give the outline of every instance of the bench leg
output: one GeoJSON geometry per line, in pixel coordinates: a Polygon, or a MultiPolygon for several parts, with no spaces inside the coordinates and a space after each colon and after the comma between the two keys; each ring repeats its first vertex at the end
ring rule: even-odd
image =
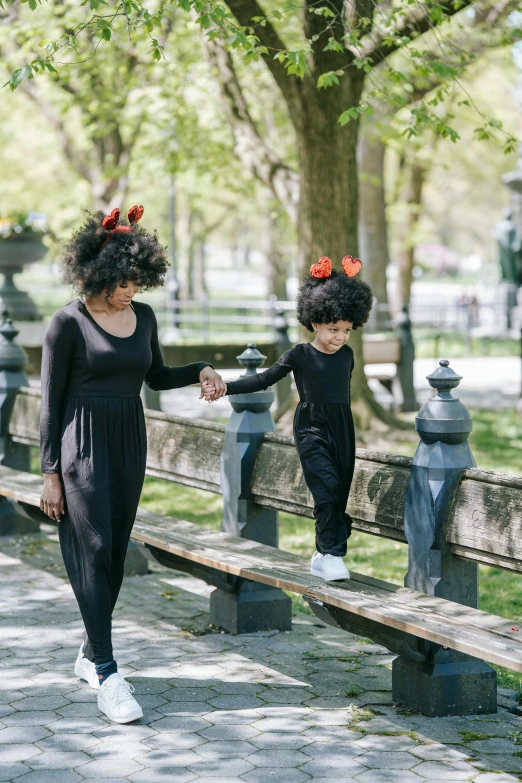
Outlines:
{"type": "Polygon", "coordinates": [[[142,545],[138,545],[130,539],[124,565],[124,576],[147,575],[149,572],[148,560],[142,550],[142,545]]]}
{"type": "Polygon", "coordinates": [[[338,608],[326,605],[316,599],[305,597],[316,616],[324,622],[352,633],[370,638],[399,656],[392,663],[392,700],[412,711],[421,713],[429,717],[442,717],[454,715],[491,714],[497,711],[496,671],[483,661],[453,650],[439,646],[409,634],[338,608]]]}
{"type": "Polygon", "coordinates": [[[18,503],[12,501],[4,497],[0,498],[0,536],[11,535],[24,535],[39,532],[40,528],[39,522],[24,512],[18,503]]]}
{"type": "Polygon", "coordinates": [[[428,648],[425,662],[415,661],[402,654],[392,662],[392,694],[393,700],[411,710],[432,717],[456,716],[497,713],[497,678],[496,671],[482,660],[448,649],[439,647],[419,639],[419,643],[428,648]]]}
{"type": "Polygon", "coordinates": [[[246,580],[242,580],[238,590],[233,592],[226,592],[217,588],[210,596],[210,622],[232,634],[253,633],[260,631],[270,630],[291,631],[291,618],[292,612],[291,599],[281,589],[246,580]]]}

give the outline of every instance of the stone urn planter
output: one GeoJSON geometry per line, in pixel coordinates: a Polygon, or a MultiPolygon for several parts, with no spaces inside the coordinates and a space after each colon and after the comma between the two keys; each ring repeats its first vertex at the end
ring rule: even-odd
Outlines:
{"type": "Polygon", "coordinates": [[[0,289],[0,304],[7,308],[13,321],[41,321],[42,317],[35,304],[26,292],[17,288],[13,280],[14,275],[21,272],[26,264],[36,262],[42,259],[47,251],[40,234],[28,232],[12,235],[6,238],[0,238],[0,273],[4,275],[4,281],[0,289]]]}

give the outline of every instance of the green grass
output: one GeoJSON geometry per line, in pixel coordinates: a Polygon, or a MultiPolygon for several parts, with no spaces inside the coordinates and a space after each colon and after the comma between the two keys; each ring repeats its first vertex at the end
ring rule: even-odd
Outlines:
{"type": "Polygon", "coordinates": [[[513,410],[472,410],[471,414],[473,418],[473,431],[469,440],[478,468],[514,475],[522,475],[522,415],[513,410]]]}
{"type": "Polygon", "coordinates": [[[418,358],[426,358],[447,356],[453,359],[468,357],[509,356],[520,356],[520,340],[501,338],[495,336],[489,337],[473,338],[467,341],[465,331],[454,331],[446,333],[434,326],[428,329],[413,327],[413,335],[415,346],[415,353],[418,358]]]}

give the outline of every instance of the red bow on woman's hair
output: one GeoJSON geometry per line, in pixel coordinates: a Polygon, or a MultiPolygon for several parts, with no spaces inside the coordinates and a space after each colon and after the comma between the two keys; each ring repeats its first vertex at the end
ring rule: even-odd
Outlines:
{"type": "MultiPolygon", "coordinates": [[[[114,208],[110,214],[103,219],[102,224],[103,227],[110,232],[102,246],[103,247],[111,238],[115,234],[131,233],[131,229],[130,226],[118,226],[119,219],[121,213],[119,208],[114,208]]],[[[144,213],[144,207],[136,205],[129,209],[128,214],[129,223],[135,223],[140,220],[144,213]]]]}
{"type": "MultiPolygon", "coordinates": [[[[332,263],[329,257],[324,256],[319,259],[319,261],[311,266],[310,271],[312,276],[318,279],[330,278],[332,271],[332,263]]],[[[362,262],[358,259],[348,255],[343,258],[342,263],[343,270],[348,277],[353,277],[358,274],[362,267],[362,262]]]]}

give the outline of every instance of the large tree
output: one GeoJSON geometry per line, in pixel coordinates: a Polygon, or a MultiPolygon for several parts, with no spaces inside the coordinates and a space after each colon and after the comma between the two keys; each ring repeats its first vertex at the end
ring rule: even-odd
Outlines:
{"type": "MultiPolygon", "coordinates": [[[[226,6],[219,2],[199,0],[179,0],[178,5],[196,15],[197,21],[206,34],[234,125],[237,150],[284,205],[297,226],[300,268],[303,273],[320,255],[329,255],[338,266],[345,253],[358,254],[358,184],[357,153],[360,114],[367,108],[361,101],[367,80],[372,79],[375,69],[387,60],[387,74],[400,83],[402,75],[388,63],[396,52],[405,51],[415,69],[429,73],[445,69],[443,49],[438,57],[425,58],[417,43],[420,36],[437,29],[442,40],[448,20],[471,6],[470,0],[449,0],[445,3],[376,0],[326,0],[322,5],[315,0],[305,0],[299,7],[268,2],[263,6],[256,0],[229,0],[226,6]],[[282,96],[296,136],[297,171],[292,170],[264,141],[242,96],[230,51],[235,49],[248,61],[262,58],[282,96]]],[[[173,11],[168,2],[153,16],[136,0],[108,9],[97,0],[91,0],[92,15],[87,18],[89,33],[110,39],[116,15],[125,15],[128,26],[145,24],[153,36],[154,24],[163,24],[173,11]]],[[[393,420],[374,400],[364,377],[360,333],[354,333],[353,342],[357,361],[352,387],[356,413],[364,427],[371,415],[393,420]]],[[[410,132],[431,124],[443,136],[451,132],[434,108],[424,104],[416,108],[410,132]]],[[[38,70],[47,67],[48,59],[44,57],[37,63],[27,64],[11,77],[12,87],[38,70]]],[[[156,38],[152,38],[152,53],[161,57],[156,38]]],[[[54,43],[47,56],[51,59],[59,43],[54,43]]]]}

